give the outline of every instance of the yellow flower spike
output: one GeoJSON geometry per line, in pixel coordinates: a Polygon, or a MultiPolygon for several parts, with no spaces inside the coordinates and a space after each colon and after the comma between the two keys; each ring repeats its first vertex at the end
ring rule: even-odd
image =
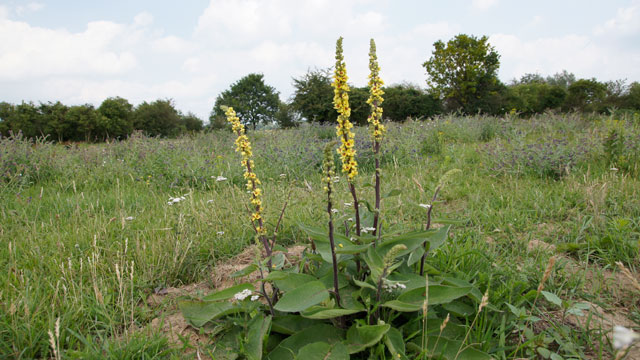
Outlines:
{"type": "Polygon", "coordinates": [[[381,123],[383,110],[381,105],[384,100],[382,96],[384,93],[382,89],[383,83],[379,76],[380,66],[379,68],[376,52],[375,40],[371,39],[370,42],[369,64],[370,72],[368,85],[370,89],[370,96],[367,102],[370,105],[371,113],[368,119],[370,126],[370,133],[375,141],[380,142],[383,138],[385,132],[385,128],[381,123]]]}
{"type": "Polygon", "coordinates": [[[334,107],[339,114],[337,120],[337,135],[341,141],[341,146],[337,151],[341,156],[341,160],[343,164],[342,171],[347,174],[350,182],[357,174],[357,163],[355,160],[354,140],[353,142],[354,134],[349,130],[354,126],[349,120],[350,114],[349,99],[348,95],[349,89],[347,82],[346,66],[344,61],[342,45],[343,38],[341,37],[337,40],[336,49],[336,62],[333,86],[334,88],[334,107]]]}
{"type": "Polygon", "coordinates": [[[243,176],[247,181],[246,187],[251,193],[251,198],[250,202],[254,207],[255,212],[251,216],[251,220],[254,224],[258,237],[262,236],[266,234],[266,230],[263,224],[261,213],[263,209],[261,200],[262,190],[257,187],[261,183],[257,176],[253,171],[254,167],[254,163],[251,158],[253,154],[250,141],[245,134],[245,127],[240,121],[232,107],[223,107],[228,121],[232,126],[233,131],[237,134],[236,145],[236,152],[240,153],[242,157],[241,163],[245,170],[243,176]]]}

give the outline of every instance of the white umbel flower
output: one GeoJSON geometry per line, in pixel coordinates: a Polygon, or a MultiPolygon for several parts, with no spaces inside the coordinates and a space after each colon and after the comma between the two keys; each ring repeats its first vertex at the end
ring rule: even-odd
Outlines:
{"type": "Polygon", "coordinates": [[[636,341],[640,339],[640,334],[634,332],[634,331],[622,326],[616,325],[613,330],[613,347],[616,349],[623,349],[628,347],[636,341]]]}
{"type": "Polygon", "coordinates": [[[255,295],[251,296],[250,300],[253,301],[254,301],[258,300],[260,296],[258,295],[255,295]]]}
{"type": "Polygon", "coordinates": [[[234,295],[234,299],[241,301],[245,299],[251,295],[252,293],[252,291],[248,289],[246,289],[242,291],[237,293],[234,295]]]}
{"type": "Polygon", "coordinates": [[[422,204],[422,203],[418,205],[421,207],[427,209],[427,210],[431,208],[431,205],[429,204],[422,204]]]}

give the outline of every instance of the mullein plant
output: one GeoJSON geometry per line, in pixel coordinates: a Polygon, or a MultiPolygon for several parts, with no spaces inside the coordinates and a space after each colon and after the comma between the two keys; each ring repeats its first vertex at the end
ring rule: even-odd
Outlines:
{"type": "Polygon", "coordinates": [[[263,244],[267,257],[271,256],[272,250],[267,237],[267,233],[262,216],[263,209],[262,202],[262,189],[258,186],[262,183],[253,171],[255,167],[254,161],[252,159],[253,155],[250,141],[246,135],[244,126],[240,121],[232,107],[223,106],[228,123],[231,123],[233,132],[237,135],[236,143],[236,151],[242,155],[241,165],[246,169],[243,175],[247,182],[246,187],[251,194],[251,198],[250,202],[253,208],[251,216],[251,223],[256,233],[256,241],[263,244]]]}
{"type": "MultiPolygon", "coordinates": [[[[348,235],[335,231],[335,177],[338,170],[334,161],[336,141],[325,146],[322,173],[322,181],[326,198],[327,223],[320,227],[298,224],[311,240],[311,250],[303,253],[299,263],[287,262],[282,253],[274,253],[275,238],[282,216],[274,228],[274,240],[269,242],[263,218],[262,192],[252,159],[251,145],[238,118],[232,108],[223,108],[237,136],[236,149],[241,155],[247,189],[251,195],[251,223],[256,233],[256,242],[263,244],[266,255],[250,265],[230,276],[240,278],[259,270],[259,284],[241,283],[197,299],[178,301],[179,306],[186,320],[195,327],[209,325],[226,330],[214,336],[224,345],[214,356],[227,357],[230,353],[242,358],[268,360],[319,357],[339,360],[373,358],[395,358],[403,360],[423,355],[440,357],[458,349],[457,358],[490,359],[487,355],[465,344],[469,336],[468,332],[462,342],[443,336],[433,337],[427,333],[426,318],[429,311],[429,321],[438,320],[438,311],[431,312],[432,307],[448,304],[460,298],[478,299],[479,290],[465,281],[444,276],[421,280],[416,272],[427,251],[436,249],[447,241],[449,227],[405,232],[398,228],[382,237],[380,223],[380,170],[379,153],[385,130],[381,123],[383,94],[375,50],[375,43],[371,41],[369,82],[371,90],[369,102],[372,111],[369,122],[376,160],[376,182],[375,237],[369,241],[356,241],[348,235]],[[271,294],[266,295],[265,282],[271,285],[271,294]],[[268,273],[262,274],[266,263],[268,273]]],[[[356,233],[360,236],[361,226],[354,180],[358,173],[350,113],[346,72],[340,38],[337,43],[334,105],[338,112],[337,134],[341,143],[338,149],[342,164],[341,170],[346,176],[356,212],[356,233]]],[[[456,172],[450,172],[443,177],[438,189],[456,172]]],[[[486,294],[478,313],[487,304],[486,294]]]]}
{"type": "Polygon", "coordinates": [[[356,233],[359,237],[361,233],[360,215],[359,212],[359,204],[354,183],[353,182],[358,173],[358,165],[355,158],[356,154],[354,137],[356,137],[352,131],[353,125],[349,120],[351,112],[348,93],[350,90],[346,80],[348,80],[342,46],[343,38],[341,37],[337,40],[336,47],[336,60],[334,80],[332,84],[334,91],[334,108],[338,111],[337,123],[337,135],[342,144],[337,151],[340,156],[342,164],[342,171],[347,177],[349,189],[353,198],[353,204],[355,211],[356,233]]]}
{"type": "Polygon", "coordinates": [[[379,75],[380,69],[377,58],[375,41],[371,38],[370,42],[369,63],[370,72],[368,85],[369,85],[370,96],[367,101],[371,109],[371,113],[368,118],[369,128],[373,143],[373,150],[375,165],[375,210],[373,224],[374,229],[373,233],[374,237],[378,232],[380,211],[381,193],[380,146],[386,131],[385,126],[381,123],[383,110],[381,105],[384,100],[382,96],[384,93],[382,89],[383,82],[379,75]]]}

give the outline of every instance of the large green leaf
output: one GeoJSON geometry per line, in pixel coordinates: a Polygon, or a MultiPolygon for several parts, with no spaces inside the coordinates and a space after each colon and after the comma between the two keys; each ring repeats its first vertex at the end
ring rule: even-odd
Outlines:
{"type": "Polygon", "coordinates": [[[421,260],[422,256],[425,254],[425,250],[423,246],[419,246],[413,250],[409,255],[409,257],[407,260],[407,266],[411,266],[421,260]]]}
{"type": "Polygon", "coordinates": [[[258,266],[255,264],[250,264],[244,268],[231,274],[231,278],[234,278],[247,276],[258,270],[258,266]]]}
{"type": "Polygon", "coordinates": [[[295,359],[298,360],[349,360],[350,357],[346,346],[339,342],[337,342],[331,345],[325,342],[314,342],[316,343],[309,344],[301,348],[295,359]]]}
{"type": "Polygon", "coordinates": [[[284,294],[274,307],[276,310],[286,312],[296,312],[304,310],[314,305],[321,303],[329,298],[329,293],[322,282],[315,280],[304,284],[284,294]]]}
{"type": "Polygon", "coordinates": [[[325,342],[331,345],[332,344],[342,341],[344,337],[344,331],[327,324],[319,324],[305,329],[285,339],[268,354],[266,358],[268,360],[295,360],[294,356],[304,346],[317,342],[325,342]]]}
{"type": "MultiPolygon", "coordinates": [[[[411,312],[421,310],[425,300],[425,288],[421,287],[406,292],[400,295],[396,300],[392,300],[385,303],[382,306],[403,312],[411,312]]],[[[448,303],[460,297],[467,295],[471,291],[471,287],[460,287],[441,285],[430,285],[429,290],[428,305],[435,305],[448,303]]]]}
{"type": "Polygon", "coordinates": [[[433,229],[416,231],[400,235],[396,235],[381,242],[377,249],[380,254],[384,254],[390,250],[394,246],[400,244],[406,245],[407,249],[399,253],[399,256],[403,256],[410,253],[420,246],[421,246],[426,242],[430,243],[428,249],[432,250],[437,248],[443,244],[446,241],[450,226],[445,226],[436,230],[433,229]]]}
{"type": "Polygon", "coordinates": [[[249,360],[261,360],[263,355],[263,344],[268,332],[269,332],[272,318],[271,316],[254,316],[250,321],[247,334],[247,342],[245,349],[247,356],[249,360]]]}
{"type": "MultiPolygon", "coordinates": [[[[324,284],[326,288],[332,290],[334,289],[333,276],[333,272],[330,272],[318,279],[318,280],[324,284]]],[[[339,289],[341,289],[349,285],[349,280],[344,274],[340,273],[338,275],[338,285],[339,289]]]]}
{"type": "Polygon", "coordinates": [[[273,318],[272,323],[272,331],[277,332],[282,334],[291,335],[295,333],[299,332],[309,327],[313,326],[317,324],[317,322],[313,320],[304,318],[299,315],[289,314],[279,315],[273,318]]]}
{"type": "Polygon", "coordinates": [[[328,308],[320,306],[313,306],[300,313],[303,317],[313,319],[329,319],[352,314],[360,312],[365,311],[364,307],[361,309],[354,309],[332,308],[328,308]]]}
{"type": "Polygon", "coordinates": [[[385,335],[384,340],[386,347],[390,351],[394,358],[401,358],[405,356],[405,344],[403,336],[401,331],[397,329],[392,327],[385,335]]]}
{"type": "Polygon", "coordinates": [[[249,290],[254,291],[254,286],[250,283],[244,283],[237,285],[233,286],[220,291],[215,292],[208,295],[203,298],[203,301],[209,301],[209,302],[225,300],[232,298],[236,294],[245,290],[249,290]]]}
{"type": "MultiPolygon", "coordinates": [[[[323,227],[315,227],[307,225],[301,224],[299,223],[298,225],[300,229],[306,233],[309,237],[317,242],[324,243],[329,243],[328,230],[323,227]]],[[[334,232],[334,241],[342,243],[343,242],[350,242],[348,238],[342,234],[338,232],[334,232]]]]}
{"type": "Polygon", "coordinates": [[[360,325],[354,324],[347,332],[347,337],[345,341],[350,355],[351,354],[357,353],[380,342],[384,335],[388,332],[391,327],[389,324],[373,325],[360,325]]]}
{"type": "Polygon", "coordinates": [[[208,302],[196,300],[184,300],[177,303],[184,317],[189,323],[195,327],[200,327],[212,320],[230,314],[245,311],[245,309],[238,305],[227,302],[208,302]]]}
{"type": "Polygon", "coordinates": [[[264,279],[274,281],[277,287],[284,292],[290,291],[308,282],[313,281],[318,279],[310,275],[298,273],[290,273],[279,271],[273,271],[264,279]]]}

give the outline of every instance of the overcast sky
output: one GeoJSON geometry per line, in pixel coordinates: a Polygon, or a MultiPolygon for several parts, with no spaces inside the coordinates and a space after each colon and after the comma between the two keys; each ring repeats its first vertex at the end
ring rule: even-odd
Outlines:
{"type": "Polygon", "coordinates": [[[192,0],[185,1],[147,0],[74,1],[70,0],[35,1],[0,0],[0,101],[60,101],[69,105],[88,103],[98,105],[109,96],[122,96],[134,104],[161,98],[173,98],[177,108],[185,113],[191,111],[206,120],[218,94],[249,72],[264,73],[266,82],[280,92],[281,99],[287,100],[292,94],[291,78],[303,75],[310,67],[326,68],[334,64],[335,39],[343,35],[348,75],[352,83],[359,86],[366,85],[369,38],[376,40],[383,80],[388,84],[409,82],[426,87],[426,75],[422,63],[430,57],[435,40],[446,41],[457,34],[487,35],[501,56],[499,76],[505,83],[526,73],[552,74],[566,69],[580,78],[596,77],[600,81],[623,79],[640,82],[640,0],[574,1],[452,0],[448,1],[378,0],[192,0]]]}

